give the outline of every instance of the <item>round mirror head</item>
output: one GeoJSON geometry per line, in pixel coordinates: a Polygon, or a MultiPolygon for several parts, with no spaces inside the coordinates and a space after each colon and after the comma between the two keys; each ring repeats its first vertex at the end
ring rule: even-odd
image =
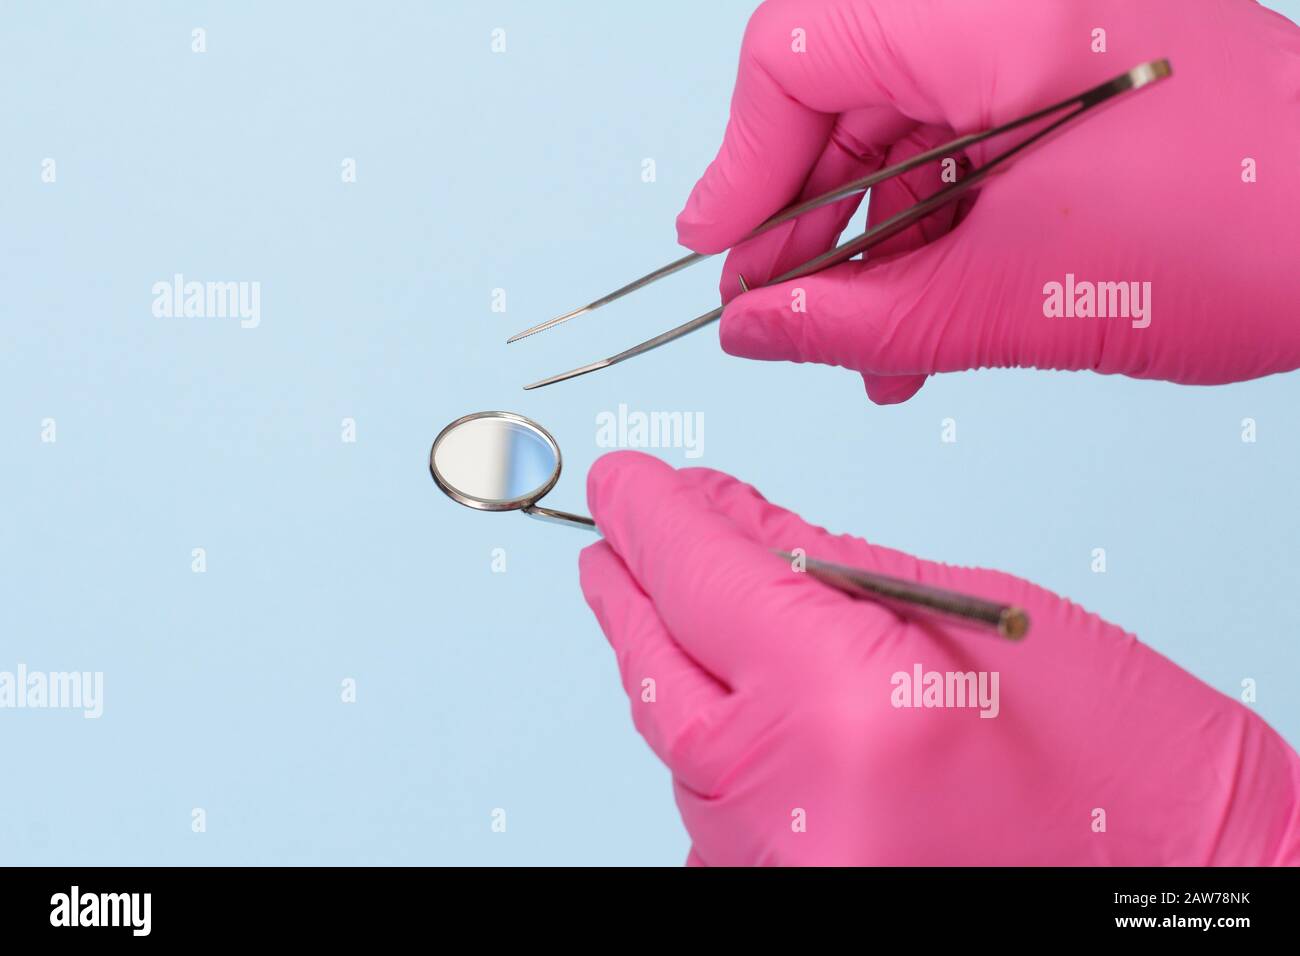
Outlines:
{"type": "Polygon", "coordinates": [[[520,415],[498,410],[467,415],[446,426],[434,441],[430,454],[430,471],[435,482],[442,491],[461,504],[480,510],[499,511],[522,509],[532,505],[554,486],[561,472],[561,455],[555,439],[538,424],[520,415]]]}

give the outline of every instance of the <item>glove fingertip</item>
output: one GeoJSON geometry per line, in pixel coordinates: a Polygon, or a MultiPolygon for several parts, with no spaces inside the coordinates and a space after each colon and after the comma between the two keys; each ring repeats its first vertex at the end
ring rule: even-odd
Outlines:
{"type": "Polygon", "coordinates": [[[785,360],[802,360],[798,348],[790,333],[791,329],[780,310],[779,301],[773,297],[781,291],[766,288],[752,291],[734,300],[725,307],[720,326],[720,343],[725,352],[734,356],[764,361],[785,360]]]}
{"type": "Polygon", "coordinates": [[[914,396],[925,383],[927,375],[910,375],[888,376],[864,374],[863,379],[868,398],[875,404],[884,406],[904,403],[914,396]]]}
{"type": "Polygon", "coordinates": [[[606,541],[602,540],[584,547],[579,554],[579,570],[584,589],[589,580],[593,581],[602,571],[609,560],[616,556],[606,541]]]}
{"type": "Polygon", "coordinates": [[[637,498],[635,487],[662,470],[672,470],[670,466],[658,458],[642,452],[630,450],[620,450],[605,454],[595,461],[588,472],[587,481],[587,501],[593,517],[599,526],[608,533],[611,529],[604,526],[607,521],[617,522],[620,512],[620,503],[637,498]]]}
{"type": "Polygon", "coordinates": [[[682,210],[677,216],[675,225],[679,244],[700,254],[711,255],[725,251],[730,246],[730,239],[725,230],[705,208],[709,203],[704,197],[711,188],[709,180],[712,173],[710,169],[696,185],[682,210]]]}

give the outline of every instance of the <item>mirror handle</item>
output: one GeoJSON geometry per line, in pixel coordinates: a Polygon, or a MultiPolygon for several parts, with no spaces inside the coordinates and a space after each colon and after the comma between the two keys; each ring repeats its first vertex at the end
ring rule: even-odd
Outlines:
{"type": "Polygon", "coordinates": [[[534,504],[521,509],[524,513],[538,520],[575,527],[599,533],[594,521],[589,517],[547,508],[534,504]]]}

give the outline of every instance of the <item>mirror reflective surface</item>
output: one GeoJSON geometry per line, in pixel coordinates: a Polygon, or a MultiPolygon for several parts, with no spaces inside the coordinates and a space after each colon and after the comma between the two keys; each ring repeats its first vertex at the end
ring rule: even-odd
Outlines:
{"type": "Polygon", "coordinates": [[[553,487],[560,474],[561,460],[558,446],[550,434],[538,424],[516,414],[505,412],[480,412],[457,420],[446,427],[436,439],[430,453],[430,469],[435,481],[444,492],[462,504],[484,510],[513,510],[531,505],[553,487]]]}

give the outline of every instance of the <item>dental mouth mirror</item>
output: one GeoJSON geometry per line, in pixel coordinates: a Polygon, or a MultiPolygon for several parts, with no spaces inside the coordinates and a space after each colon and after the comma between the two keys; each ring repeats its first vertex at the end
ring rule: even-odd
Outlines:
{"type": "MultiPolygon", "coordinates": [[[[920,221],[963,195],[1019,154],[1093,108],[1126,92],[1137,90],[1172,75],[1169,60],[1159,59],[1141,64],[1097,86],[993,128],[961,135],[954,140],[782,210],[739,241],[747,241],[813,210],[870,189],[932,161],[953,157],[977,144],[1060,114],[1023,140],[991,158],[927,198],[868,229],[859,236],[805,262],[763,284],[776,284],[808,275],[846,261],[920,221]]],[[[613,355],[523,386],[525,390],[541,388],[607,368],[648,352],[719,320],[724,310],[720,306],[678,326],[613,355]]],[[[709,254],[691,253],[656,269],[591,302],[511,336],[507,344],[535,335],[594,311],[708,258],[709,254]]]]}
{"type": "MultiPolygon", "coordinates": [[[[447,425],[437,436],[430,451],[429,468],[434,482],[448,496],[462,505],[482,511],[521,511],[534,518],[600,533],[591,517],[542,507],[538,502],[555,486],[561,473],[562,458],[557,441],[543,426],[521,415],[503,411],[485,411],[464,416],[447,425]]],[[[877,601],[909,617],[919,610],[964,625],[990,630],[1008,640],[1020,640],[1029,632],[1029,618],[1023,610],[961,593],[789,553],[774,549],[773,553],[804,568],[808,575],[851,596],[877,601]]]]}
{"type": "Polygon", "coordinates": [[[501,411],[484,411],[464,416],[446,426],[436,438],[430,451],[429,468],[433,480],[444,493],[462,505],[482,511],[519,511],[539,519],[596,531],[595,521],[588,517],[541,507],[537,502],[554,487],[561,473],[562,459],[558,444],[550,433],[534,421],[513,413],[501,411]]]}

